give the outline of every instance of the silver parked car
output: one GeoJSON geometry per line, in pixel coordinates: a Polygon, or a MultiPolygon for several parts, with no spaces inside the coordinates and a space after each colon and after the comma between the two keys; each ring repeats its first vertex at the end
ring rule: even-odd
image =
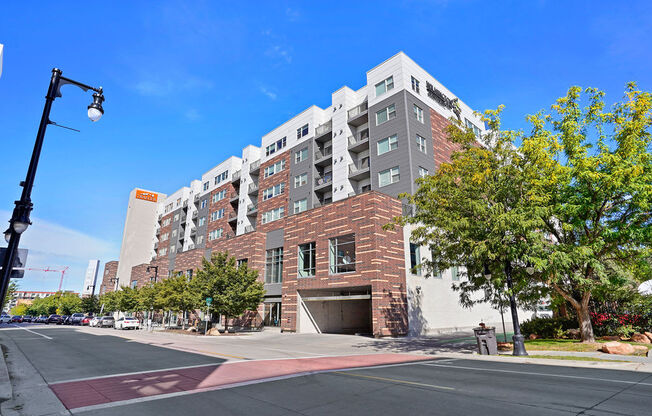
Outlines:
{"type": "Polygon", "coordinates": [[[97,325],[99,327],[114,327],[115,319],[111,316],[104,316],[99,319],[99,321],[97,325]]]}

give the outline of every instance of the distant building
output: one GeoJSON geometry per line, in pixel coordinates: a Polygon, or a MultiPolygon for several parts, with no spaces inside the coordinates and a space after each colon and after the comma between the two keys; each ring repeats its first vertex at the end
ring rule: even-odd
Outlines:
{"type": "Polygon", "coordinates": [[[117,281],[118,261],[110,261],[105,263],[105,265],[102,280],[99,287],[98,296],[115,290],[117,286],[117,281]]]}
{"type": "MultiPolygon", "coordinates": [[[[23,304],[31,305],[35,299],[48,297],[56,294],[56,292],[44,291],[16,291],[11,299],[6,306],[5,311],[9,311],[16,306],[23,304]]],[[[78,293],[67,291],[65,293],[72,293],[78,295],[78,293]]]]}
{"type": "Polygon", "coordinates": [[[83,297],[93,295],[95,292],[97,277],[99,266],[99,260],[93,259],[95,260],[89,260],[89,263],[86,272],[82,294],[83,297]]]}

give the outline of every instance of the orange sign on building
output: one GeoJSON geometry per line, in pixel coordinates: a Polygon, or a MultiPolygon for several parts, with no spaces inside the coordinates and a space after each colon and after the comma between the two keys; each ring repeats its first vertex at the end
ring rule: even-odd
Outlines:
{"type": "Polygon", "coordinates": [[[134,198],[152,202],[157,202],[157,196],[159,196],[155,193],[140,190],[136,190],[136,197],[134,198]]]}

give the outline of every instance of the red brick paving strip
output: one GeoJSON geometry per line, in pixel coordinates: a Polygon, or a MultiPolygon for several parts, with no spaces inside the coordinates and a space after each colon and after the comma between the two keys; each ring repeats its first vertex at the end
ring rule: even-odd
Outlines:
{"type": "Polygon", "coordinates": [[[228,364],[207,366],[182,369],[147,372],[137,374],[50,384],[51,389],[68,410],[82,407],[171,393],[214,388],[233,384],[303,373],[400,363],[433,359],[429,356],[402,354],[372,354],[363,355],[276,360],[257,360],[232,362],[228,364]]]}

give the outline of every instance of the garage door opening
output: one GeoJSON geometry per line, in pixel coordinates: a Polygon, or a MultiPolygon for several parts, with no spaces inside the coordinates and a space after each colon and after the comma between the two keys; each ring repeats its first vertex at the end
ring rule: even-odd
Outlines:
{"type": "Polygon", "coordinates": [[[372,334],[371,293],[371,287],[364,287],[360,288],[348,288],[335,290],[304,290],[299,292],[299,325],[298,332],[305,333],[368,334],[372,334]]]}

